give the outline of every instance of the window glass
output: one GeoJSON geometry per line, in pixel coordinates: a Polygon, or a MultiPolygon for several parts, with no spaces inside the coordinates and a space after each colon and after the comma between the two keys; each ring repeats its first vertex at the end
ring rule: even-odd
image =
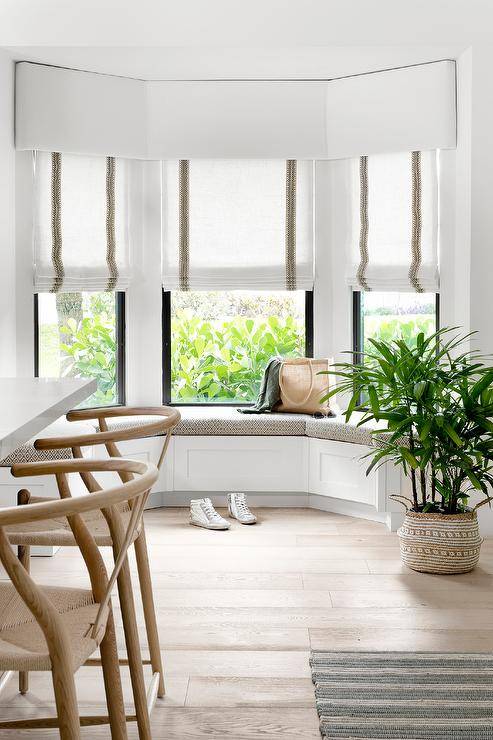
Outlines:
{"type": "Polygon", "coordinates": [[[305,317],[305,291],[256,291],[198,292],[171,292],[171,335],[170,339],[171,369],[169,400],[173,403],[251,403],[256,400],[264,370],[269,360],[275,356],[293,357],[305,355],[306,342],[305,317]]]}
{"type": "Polygon", "coordinates": [[[417,335],[422,332],[428,335],[436,331],[437,327],[436,302],[436,293],[398,293],[369,291],[360,294],[360,335],[357,350],[363,346],[364,351],[371,351],[371,345],[368,340],[369,338],[388,341],[401,338],[414,347],[417,335]]]}
{"type": "Polygon", "coordinates": [[[119,355],[117,339],[117,294],[110,292],[86,292],[82,293],[38,293],[38,377],[75,377],[96,378],[98,389],[90,398],[83,402],[82,406],[95,406],[116,404],[120,402],[121,391],[118,387],[118,366],[122,359],[119,355]]]}

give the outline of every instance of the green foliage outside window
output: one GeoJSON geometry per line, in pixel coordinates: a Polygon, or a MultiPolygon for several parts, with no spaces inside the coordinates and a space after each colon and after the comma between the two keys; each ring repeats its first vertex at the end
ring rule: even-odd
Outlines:
{"type": "Polygon", "coordinates": [[[100,406],[118,403],[117,382],[117,357],[116,332],[115,293],[82,293],[43,294],[39,295],[39,373],[41,377],[75,377],[94,378],[97,382],[97,390],[89,399],[83,402],[82,406],[100,406]]]}
{"type": "Polygon", "coordinates": [[[429,314],[421,315],[388,316],[376,315],[365,316],[365,327],[364,352],[368,353],[372,350],[371,339],[379,341],[389,342],[395,339],[403,339],[409,347],[416,347],[417,336],[422,332],[426,337],[434,332],[436,328],[436,318],[434,313],[429,314]]]}
{"type": "Polygon", "coordinates": [[[184,403],[216,402],[245,403],[253,402],[257,396],[264,369],[270,359],[275,356],[303,356],[305,343],[305,324],[291,316],[283,317],[273,316],[248,318],[237,316],[227,319],[206,320],[196,315],[189,309],[180,309],[175,312],[171,325],[172,348],[171,364],[172,378],[172,401],[184,403]]]}

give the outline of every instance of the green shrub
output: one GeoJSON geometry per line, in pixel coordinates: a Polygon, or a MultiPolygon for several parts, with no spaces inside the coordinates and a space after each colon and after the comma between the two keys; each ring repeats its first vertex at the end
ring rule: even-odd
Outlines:
{"type": "Polygon", "coordinates": [[[406,314],[401,316],[395,315],[382,317],[378,315],[365,316],[365,335],[364,352],[368,353],[372,351],[372,346],[369,338],[379,341],[389,342],[395,339],[403,339],[409,347],[415,347],[417,337],[421,331],[426,337],[435,331],[435,316],[432,314],[406,314]]]}
{"type": "Polygon", "coordinates": [[[177,311],[171,325],[172,345],[171,370],[172,374],[172,401],[177,402],[251,402],[255,400],[266,364],[273,356],[299,356],[304,354],[305,330],[303,323],[291,317],[248,318],[236,317],[230,319],[206,321],[186,309],[177,311]]]}
{"type": "Polygon", "coordinates": [[[104,312],[85,318],[78,324],[73,318],[68,319],[66,325],[60,329],[60,333],[66,336],[66,343],[60,343],[60,349],[62,365],[62,375],[79,377],[96,378],[98,389],[84,405],[98,406],[115,403],[117,398],[116,379],[116,347],[114,318],[104,312]]]}

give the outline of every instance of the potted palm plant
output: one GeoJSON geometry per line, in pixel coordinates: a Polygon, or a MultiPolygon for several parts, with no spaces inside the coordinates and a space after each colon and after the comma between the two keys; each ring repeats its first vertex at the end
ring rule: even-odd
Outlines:
{"type": "Polygon", "coordinates": [[[370,422],[377,427],[372,432],[373,441],[367,473],[388,461],[402,468],[410,483],[410,498],[398,494],[391,496],[406,508],[405,520],[398,532],[403,563],[415,570],[434,573],[461,573],[473,569],[479,560],[481,542],[476,512],[479,507],[491,501],[491,486],[493,479],[493,367],[485,365],[485,357],[468,348],[471,335],[457,336],[453,329],[443,329],[427,337],[420,332],[413,347],[400,338],[391,342],[369,339],[372,349],[351,362],[337,364],[332,371],[338,378],[337,388],[330,390],[324,400],[341,391],[348,393],[350,398],[345,414],[347,422],[354,412],[362,412],[358,425],[370,422]],[[481,498],[474,507],[469,504],[472,494],[479,493],[481,498]]]}

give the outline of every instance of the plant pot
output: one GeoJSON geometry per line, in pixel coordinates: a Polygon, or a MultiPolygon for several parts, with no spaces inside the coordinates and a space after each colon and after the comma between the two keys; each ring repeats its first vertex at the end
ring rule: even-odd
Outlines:
{"type": "Polygon", "coordinates": [[[434,513],[426,513],[407,511],[403,524],[398,533],[402,562],[411,569],[422,572],[441,574],[456,574],[471,571],[478,564],[482,540],[479,533],[479,528],[476,511],[452,515],[445,515],[434,513]]]}

